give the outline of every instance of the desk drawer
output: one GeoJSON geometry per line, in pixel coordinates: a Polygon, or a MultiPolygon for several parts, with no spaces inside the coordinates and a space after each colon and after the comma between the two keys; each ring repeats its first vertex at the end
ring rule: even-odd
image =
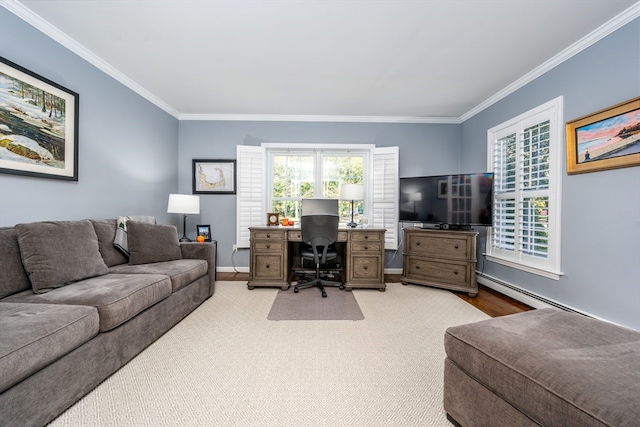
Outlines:
{"type": "Polygon", "coordinates": [[[381,252],[381,248],[382,242],[351,242],[351,251],[356,252],[371,252],[376,254],[381,252]]]}
{"type": "Polygon", "coordinates": [[[377,283],[381,280],[380,275],[381,277],[382,258],[379,256],[364,256],[352,255],[351,260],[352,264],[350,270],[349,279],[354,282],[363,281],[369,281],[373,283],[377,283]]]}
{"type": "Polygon", "coordinates": [[[285,230],[279,230],[274,228],[274,230],[251,230],[251,239],[274,240],[279,240],[284,241],[285,235],[285,230]]]}
{"type": "Polygon", "coordinates": [[[283,280],[283,259],[282,255],[253,254],[252,259],[252,265],[253,269],[252,272],[253,279],[257,281],[262,280],[283,280]]]}
{"type": "Polygon", "coordinates": [[[287,239],[288,241],[297,242],[301,242],[302,240],[301,230],[297,229],[298,230],[288,230],[287,233],[287,239]]]}
{"type": "Polygon", "coordinates": [[[283,253],[284,243],[280,241],[254,241],[252,249],[261,252],[276,252],[280,254],[283,253]]]}
{"type": "Polygon", "coordinates": [[[382,233],[376,232],[362,232],[356,231],[358,232],[352,232],[351,237],[351,242],[373,242],[378,241],[378,242],[382,240],[382,233]]]}

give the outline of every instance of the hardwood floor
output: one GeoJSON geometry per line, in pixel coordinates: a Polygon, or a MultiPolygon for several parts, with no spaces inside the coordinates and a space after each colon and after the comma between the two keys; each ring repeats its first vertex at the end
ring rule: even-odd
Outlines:
{"type": "MultiPolygon", "coordinates": [[[[527,311],[532,309],[531,307],[484,286],[479,284],[479,290],[478,294],[475,298],[469,297],[466,293],[452,292],[457,296],[492,317],[497,317],[527,311]]],[[[234,273],[218,272],[216,275],[216,280],[225,281],[247,281],[249,277],[248,273],[234,273]]],[[[400,275],[385,275],[385,281],[388,283],[400,281],[400,275]]],[[[407,285],[410,286],[418,286],[416,285],[407,285]]]]}

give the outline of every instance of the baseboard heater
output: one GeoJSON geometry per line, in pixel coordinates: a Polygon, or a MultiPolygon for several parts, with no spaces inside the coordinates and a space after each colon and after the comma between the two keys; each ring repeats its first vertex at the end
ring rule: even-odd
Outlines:
{"type": "Polygon", "coordinates": [[[554,301],[545,298],[539,295],[530,292],[511,284],[496,278],[480,272],[476,272],[477,282],[523,303],[535,308],[544,308],[553,307],[583,315],[590,317],[595,317],[554,301]]]}

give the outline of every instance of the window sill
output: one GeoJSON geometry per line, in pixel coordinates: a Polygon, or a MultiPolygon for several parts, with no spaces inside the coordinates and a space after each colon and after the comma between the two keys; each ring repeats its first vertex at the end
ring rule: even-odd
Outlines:
{"type": "Polygon", "coordinates": [[[559,271],[555,271],[532,266],[496,257],[496,256],[486,254],[486,260],[503,265],[533,274],[534,274],[554,280],[559,280],[563,273],[559,271]]]}

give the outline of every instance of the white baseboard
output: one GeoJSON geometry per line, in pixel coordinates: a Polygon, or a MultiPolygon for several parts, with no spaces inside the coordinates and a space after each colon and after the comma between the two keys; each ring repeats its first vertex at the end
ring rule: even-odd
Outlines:
{"type": "Polygon", "coordinates": [[[384,270],[384,274],[399,275],[401,275],[403,270],[402,268],[387,268],[385,269],[384,270]]]}
{"type": "Polygon", "coordinates": [[[216,272],[235,273],[249,273],[249,267],[221,267],[220,266],[216,267],[216,272]]]}
{"type": "Polygon", "coordinates": [[[573,312],[607,322],[614,323],[608,320],[584,311],[546,298],[518,287],[512,284],[503,281],[488,275],[477,272],[477,282],[485,286],[523,303],[535,308],[558,308],[567,311],[573,312]]]}

